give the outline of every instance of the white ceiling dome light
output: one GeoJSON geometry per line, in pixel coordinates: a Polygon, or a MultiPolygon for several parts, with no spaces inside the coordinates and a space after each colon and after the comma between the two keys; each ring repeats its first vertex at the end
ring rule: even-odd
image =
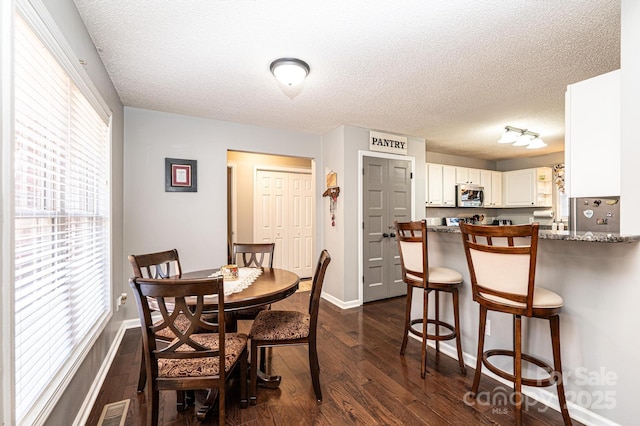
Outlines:
{"type": "Polygon", "coordinates": [[[307,77],[310,72],[310,66],[305,62],[296,58],[281,58],[273,61],[270,66],[270,70],[279,82],[287,86],[295,86],[301,83],[307,77]]]}

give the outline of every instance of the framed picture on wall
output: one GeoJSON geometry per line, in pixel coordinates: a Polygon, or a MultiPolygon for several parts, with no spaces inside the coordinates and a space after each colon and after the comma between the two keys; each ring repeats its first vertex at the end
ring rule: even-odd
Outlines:
{"type": "Polygon", "coordinates": [[[172,158],[165,158],[165,192],[197,192],[197,160],[176,159],[172,158]]]}

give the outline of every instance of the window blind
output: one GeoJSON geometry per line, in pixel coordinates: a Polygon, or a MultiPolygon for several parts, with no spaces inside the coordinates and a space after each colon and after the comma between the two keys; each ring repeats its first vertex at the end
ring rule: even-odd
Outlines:
{"type": "Polygon", "coordinates": [[[79,363],[110,313],[110,294],[109,159],[110,137],[109,120],[97,111],[78,86],[21,16],[16,14],[15,26],[14,113],[15,118],[14,173],[14,308],[15,314],[14,331],[15,345],[14,358],[16,419],[18,424],[29,424],[65,380],[65,376],[79,363]]]}

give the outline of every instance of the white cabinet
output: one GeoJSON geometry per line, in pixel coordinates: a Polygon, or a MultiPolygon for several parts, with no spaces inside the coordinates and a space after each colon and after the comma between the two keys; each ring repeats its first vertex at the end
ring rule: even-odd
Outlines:
{"type": "Polygon", "coordinates": [[[484,187],[484,207],[502,207],[502,173],[500,172],[488,170],[480,170],[480,185],[484,187]]]}
{"type": "Polygon", "coordinates": [[[467,183],[474,184],[480,184],[481,178],[481,169],[475,169],[463,167],[455,167],[456,173],[456,184],[463,184],[467,183]]]}
{"type": "Polygon", "coordinates": [[[442,206],[443,200],[443,188],[442,184],[443,180],[443,166],[438,164],[427,164],[427,181],[426,206],[442,206]]]}
{"type": "Polygon", "coordinates": [[[491,172],[492,180],[492,186],[491,184],[492,192],[492,207],[499,207],[503,206],[503,191],[502,176],[502,172],[493,171],[491,172]]]}
{"type": "Polygon", "coordinates": [[[443,206],[448,207],[455,207],[456,203],[456,186],[455,182],[456,178],[455,176],[456,168],[453,166],[444,165],[443,168],[442,191],[443,195],[443,206]]]}
{"type": "Polygon", "coordinates": [[[621,136],[620,125],[621,92],[620,69],[580,82],[568,86],[565,99],[565,186],[570,197],[596,197],[620,195],[621,136]]]}
{"type": "Polygon", "coordinates": [[[456,198],[455,187],[455,167],[444,165],[427,163],[427,180],[426,207],[455,207],[456,198]]]}
{"type": "Polygon", "coordinates": [[[552,169],[547,167],[536,168],[511,171],[502,173],[503,183],[504,207],[552,207],[552,169]]]}

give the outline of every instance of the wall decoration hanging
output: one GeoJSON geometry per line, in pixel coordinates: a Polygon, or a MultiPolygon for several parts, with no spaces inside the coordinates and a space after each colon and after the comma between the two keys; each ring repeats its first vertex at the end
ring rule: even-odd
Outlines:
{"type": "Polygon", "coordinates": [[[332,171],[327,174],[326,179],[326,183],[327,189],[323,192],[323,197],[330,197],[330,206],[331,222],[331,226],[335,226],[335,213],[337,205],[337,199],[340,193],[340,189],[337,185],[337,172],[332,171]]]}
{"type": "Polygon", "coordinates": [[[565,180],[564,176],[565,170],[565,165],[561,163],[562,164],[557,164],[553,166],[554,179],[556,184],[557,190],[561,193],[565,194],[565,180]]]}
{"type": "Polygon", "coordinates": [[[165,192],[197,192],[197,160],[190,160],[169,158],[165,158],[165,192]]]}

